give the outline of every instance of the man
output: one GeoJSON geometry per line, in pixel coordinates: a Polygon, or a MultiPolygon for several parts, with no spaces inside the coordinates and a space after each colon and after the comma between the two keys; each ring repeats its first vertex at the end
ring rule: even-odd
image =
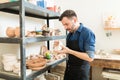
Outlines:
{"type": "Polygon", "coordinates": [[[61,53],[63,53],[68,54],[68,58],[67,62],[66,67],[64,78],[64,80],[89,80],[89,73],[90,67],[89,62],[92,62],[94,58],[95,46],[95,36],[93,32],[89,29],[84,26],[83,24],[78,22],[78,19],[76,13],[72,10],[68,10],[64,11],[61,15],[59,19],[59,21],[61,21],[64,27],[67,31],[69,31],[68,35],[67,36],[67,47],[63,46],[62,45],[62,50],[56,52],[61,53]]]}

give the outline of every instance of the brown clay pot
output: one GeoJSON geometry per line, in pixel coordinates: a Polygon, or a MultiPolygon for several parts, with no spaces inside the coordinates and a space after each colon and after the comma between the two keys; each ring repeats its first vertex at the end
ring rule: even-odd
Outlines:
{"type": "Polygon", "coordinates": [[[15,29],[15,35],[16,37],[20,37],[20,29],[21,28],[17,27],[15,29]]]}
{"type": "Polygon", "coordinates": [[[12,27],[7,27],[6,31],[6,35],[9,37],[15,37],[15,29],[12,27]]]}

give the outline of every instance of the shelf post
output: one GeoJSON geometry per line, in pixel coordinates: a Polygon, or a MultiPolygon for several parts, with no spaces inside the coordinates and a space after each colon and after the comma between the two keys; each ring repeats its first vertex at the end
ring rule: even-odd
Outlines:
{"type": "Polygon", "coordinates": [[[20,52],[21,66],[21,78],[22,80],[26,80],[26,60],[25,56],[26,58],[25,51],[25,4],[24,6],[25,1],[24,0],[20,0],[20,4],[18,5],[20,5],[19,14],[20,28],[20,36],[21,40],[20,45],[20,52]]]}
{"type": "MultiPolygon", "coordinates": [[[[51,48],[49,47],[50,43],[51,42],[47,41],[47,46],[48,50],[51,48]]],[[[47,17],[46,21],[47,19],[47,27],[49,27],[49,18],[47,17]]],[[[48,17],[48,14],[47,15],[48,17]]]]}

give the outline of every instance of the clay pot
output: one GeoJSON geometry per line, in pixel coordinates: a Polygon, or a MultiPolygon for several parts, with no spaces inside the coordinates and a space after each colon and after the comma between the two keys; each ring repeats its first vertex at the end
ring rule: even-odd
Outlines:
{"type": "Polygon", "coordinates": [[[56,50],[62,50],[62,46],[61,48],[62,44],[63,46],[62,42],[61,42],[57,40],[55,40],[53,45],[53,49],[56,50]]]}
{"type": "Polygon", "coordinates": [[[16,37],[20,37],[20,29],[21,28],[17,27],[15,29],[15,35],[16,37]]]}
{"type": "Polygon", "coordinates": [[[7,27],[6,31],[6,35],[9,37],[15,37],[15,29],[12,27],[7,27]]]}
{"type": "Polygon", "coordinates": [[[47,7],[48,10],[55,11],[55,8],[53,7],[47,7]]]}

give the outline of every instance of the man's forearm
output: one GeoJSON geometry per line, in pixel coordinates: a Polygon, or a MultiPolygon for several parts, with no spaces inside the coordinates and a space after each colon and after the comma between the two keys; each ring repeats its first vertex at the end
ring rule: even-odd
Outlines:
{"type": "Polygon", "coordinates": [[[89,62],[91,62],[95,59],[89,57],[87,53],[80,52],[69,49],[69,54],[73,55],[81,59],[85,60],[89,62]]]}

